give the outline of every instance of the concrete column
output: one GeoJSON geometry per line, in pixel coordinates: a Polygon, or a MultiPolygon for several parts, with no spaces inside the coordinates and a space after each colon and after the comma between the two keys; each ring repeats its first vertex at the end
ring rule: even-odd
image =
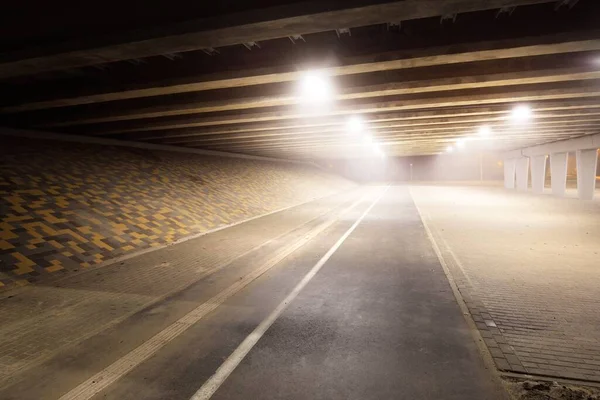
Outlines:
{"type": "Polygon", "coordinates": [[[563,153],[554,153],[550,155],[551,177],[551,186],[553,195],[564,197],[566,193],[567,160],[568,155],[567,151],[563,153]]]}
{"type": "Polygon", "coordinates": [[[541,155],[537,156],[531,156],[531,172],[532,186],[533,192],[538,194],[542,194],[544,190],[545,179],[546,165],[546,155],[541,155]]]}
{"type": "Polygon", "coordinates": [[[513,158],[509,159],[504,159],[504,185],[506,189],[514,189],[515,183],[515,175],[516,159],[513,158]]]}
{"type": "Polygon", "coordinates": [[[588,150],[577,150],[576,156],[577,170],[577,186],[579,199],[584,200],[593,200],[595,191],[596,178],[597,158],[598,154],[596,149],[590,149],[588,150]]]}
{"type": "Polygon", "coordinates": [[[527,191],[528,187],[529,167],[529,157],[522,157],[517,159],[516,160],[516,178],[517,190],[522,191],[527,191]]]}

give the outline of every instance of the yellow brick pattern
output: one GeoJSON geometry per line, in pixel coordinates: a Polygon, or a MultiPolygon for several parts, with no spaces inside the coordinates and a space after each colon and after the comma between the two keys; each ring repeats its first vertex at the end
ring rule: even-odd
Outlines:
{"type": "Polygon", "coordinates": [[[306,166],[229,158],[206,157],[192,154],[163,152],[126,148],[56,142],[28,141],[5,137],[0,137],[0,258],[0,286],[34,282],[49,274],[65,273],[97,264],[128,253],[172,242],[177,239],[340,190],[349,185],[347,181],[306,166]]]}

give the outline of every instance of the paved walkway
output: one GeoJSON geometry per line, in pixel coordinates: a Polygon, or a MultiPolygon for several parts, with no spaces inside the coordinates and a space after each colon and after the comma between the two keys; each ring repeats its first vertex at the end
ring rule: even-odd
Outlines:
{"type": "Polygon", "coordinates": [[[76,275],[51,284],[41,283],[35,286],[22,288],[14,293],[3,293],[0,301],[0,388],[17,378],[19,374],[57,353],[57,351],[101,332],[147,307],[184,288],[224,267],[241,256],[278,237],[350,201],[359,195],[359,191],[351,191],[309,203],[192,240],[139,256],[113,265],[76,275]]]}
{"type": "MultiPolygon", "coordinates": [[[[211,396],[216,399],[278,398],[307,399],[505,399],[505,394],[491,372],[486,369],[444,273],[431,246],[407,188],[392,188],[376,202],[382,188],[365,188],[362,193],[349,193],[275,218],[256,221],[252,228],[242,226],[167,249],[155,262],[171,263],[176,259],[189,257],[190,261],[159,275],[159,266],[141,283],[123,289],[118,278],[126,269],[116,269],[112,274],[98,269],[105,280],[114,275],[111,286],[97,287],[102,283],[91,278],[53,289],[58,293],[84,293],[80,301],[89,295],[130,296],[137,301],[127,314],[120,311],[121,320],[69,345],[18,371],[0,390],[1,399],[191,399],[219,368],[226,368],[237,357],[239,363],[211,396]],[[195,261],[202,260],[200,271],[176,287],[164,281],[176,270],[191,264],[186,276],[193,273],[195,261]],[[206,272],[232,251],[241,256],[206,276],[206,272]],[[313,221],[272,241],[264,242],[298,223],[313,221]],[[244,240],[234,241],[236,229],[243,233],[244,240]],[[162,296],[153,292],[154,285],[164,287],[162,296]],[[324,264],[318,261],[325,255],[331,255],[324,264]]],[[[88,324],[130,297],[117,297],[118,302],[98,304],[86,318],[88,324]]],[[[73,318],[67,311],[45,319],[48,328],[73,318]]],[[[46,343],[59,338],[55,330],[46,343]]],[[[35,323],[24,320],[23,326],[35,327],[35,323]]],[[[59,304],[44,311],[61,310],[59,304]]],[[[141,266],[155,265],[133,260],[141,266]]]]}
{"type": "Polygon", "coordinates": [[[365,219],[273,326],[216,393],[214,399],[241,399],[250,398],[273,399],[289,398],[300,399],[501,399],[503,395],[490,379],[442,269],[427,237],[412,200],[406,188],[392,188],[376,205],[365,219]]]}
{"type": "Polygon", "coordinates": [[[498,367],[504,370],[600,382],[600,238],[600,201],[582,202],[576,199],[565,199],[506,191],[500,188],[450,187],[422,186],[412,188],[412,193],[441,248],[473,316],[498,367]]]}

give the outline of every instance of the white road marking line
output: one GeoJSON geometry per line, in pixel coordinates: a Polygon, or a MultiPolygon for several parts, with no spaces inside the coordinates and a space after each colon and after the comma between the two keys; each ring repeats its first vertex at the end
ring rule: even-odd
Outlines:
{"type": "Polygon", "coordinates": [[[335,214],[329,219],[316,227],[301,238],[286,246],[257,269],[219,293],[172,324],[124,356],[62,396],[59,400],[88,400],[132,370],[137,366],[157,352],[172,340],[181,334],[246,286],[312,239],[339,220],[339,217],[360,204],[370,193],[368,192],[348,207],[335,214]]]}
{"type": "MultiPolygon", "coordinates": [[[[464,319],[469,327],[471,335],[480,353],[488,371],[491,371],[496,382],[499,387],[504,387],[500,379],[501,375],[498,370],[491,354],[473,319],[466,303],[442,253],[428,224],[428,220],[435,227],[429,214],[422,211],[412,193],[412,189],[408,189],[423,224],[427,236],[437,257],[451,288],[464,319]]],[[[446,247],[454,261],[464,273],[464,270],[456,257],[445,240],[444,241],[436,228],[436,231],[446,247]]],[[[471,286],[472,284],[466,274],[465,276],[471,286]]]]}
{"type": "MultiPolygon", "coordinates": [[[[238,255],[233,258],[206,270],[195,278],[195,282],[176,286],[167,292],[144,304],[142,308],[150,307],[154,305],[175,293],[179,292],[196,283],[200,280],[225,268],[242,258],[253,252],[262,248],[280,239],[294,231],[304,227],[320,218],[330,214],[334,214],[346,203],[342,203],[321,213],[312,219],[290,229],[238,255]]],[[[112,320],[108,323],[97,328],[78,338],[78,341],[81,342],[111,327],[116,325],[137,313],[141,309],[137,309],[112,320]]],[[[302,203],[295,206],[291,206],[256,217],[213,230],[195,236],[200,236],[245,222],[301,205],[306,203],[302,203]]],[[[29,368],[39,364],[57,354],[61,347],[58,347],[51,352],[34,360],[34,362],[25,364],[29,368]]],[[[9,291],[3,293],[3,297],[13,292],[9,291]]],[[[3,383],[0,379],[0,390],[4,387],[3,383]]],[[[94,268],[102,266],[104,264],[97,264],[94,268]]],[[[63,278],[56,280],[56,282],[63,280],[63,278]]],[[[26,286],[19,289],[24,289],[28,286],[26,286]]],[[[158,249],[153,247],[151,250],[158,249]]],[[[351,189],[353,191],[358,189],[351,189]]],[[[313,201],[320,199],[314,199],[313,201]]],[[[79,273],[73,274],[78,275],[79,273]]]]}
{"type": "Polygon", "coordinates": [[[429,214],[421,209],[412,193],[412,189],[409,188],[409,193],[411,197],[423,224],[427,235],[440,262],[445,270],[449,271],[446,260],[443,258],[441,250],[435,238],[434,232],[437,233],[438,240],[442,243],[445,249],[450,255],[453,262],[461,271],[470,286],[474,286],[466,270],[445,239],[440,233],[429,214]],[[432,223],[430,227],[428,222],[432,223]]]}
{"type": "MultiPolygon", "coordinates": [[[[321,200],[338,195],[345,192],[356,190],[353,188],[320,197],[315,198],[293,205],[284,207],[258,215],[202,232],[183,237],[170,243],[149,248],[137,251],[121,256],[109,259],[104,262],[82,269],[76,273],[70,272],[67,276],[59,278],[51,282],[61,282],[66,279],[75,276],[88,273],[93,270],[111,266],[120,262],[128,260],[141,255],[159,250],[194,239],[204,236],[258,219],[282,212],[297,207],[308,204],[308,203],[321,200]]],[[[29,285],[15,288],[8,291],[3,292],[3,296],[28,289],[30,289],[29,285]]]]}
{"type": "Polygon", "coordinates": [[[310,281],[319,271],[344,242],[362,221],[375,205],[388,190],[388,185],[357,220],[312,268],[290,293],[267,318],[262,321],[258,326],[236,349],[217,370],[189,400],[209,400],[212,396],[235,369],[270,327],[310,281]]]}

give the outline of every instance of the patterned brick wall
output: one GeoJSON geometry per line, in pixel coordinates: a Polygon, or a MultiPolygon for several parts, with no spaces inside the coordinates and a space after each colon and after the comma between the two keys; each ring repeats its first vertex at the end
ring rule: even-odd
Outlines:
{"type": "Polygon", "coordinates": [[[0,286],[35,282],[50,274],[55,275],[81,269],[129,253],[172,242],[177,239],[338,191],[351,186],[349,182],[311,167],[292,164],[146,150],[131,148],[19,139],[0,136],[0,286]]]}

